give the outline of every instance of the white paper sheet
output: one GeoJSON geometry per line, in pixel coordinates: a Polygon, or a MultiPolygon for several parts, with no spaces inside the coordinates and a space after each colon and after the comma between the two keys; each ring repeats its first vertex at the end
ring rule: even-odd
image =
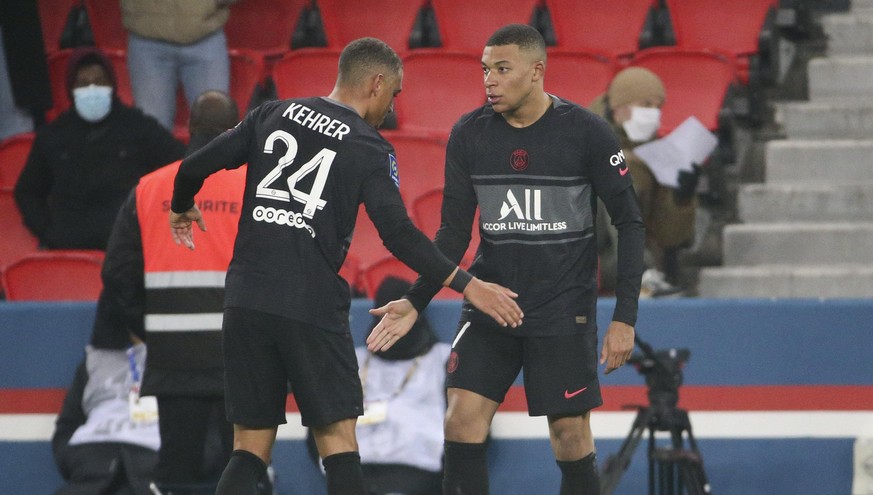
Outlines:
{"type": "Polygon", "coordinates": [[[633,151],[650,168],[658,182],[666,186],[678,188],[678,175],[681,170],[692,171],[694,164],[702,165],[715,148],[718,142],[717,137],[712,133],[695,117],[691,116],[665,137],[637,146],[633,151]]]}

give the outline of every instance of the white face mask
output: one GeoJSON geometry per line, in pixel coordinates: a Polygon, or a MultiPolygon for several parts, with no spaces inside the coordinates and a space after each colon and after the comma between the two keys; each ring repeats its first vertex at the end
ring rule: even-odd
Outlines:
{"type": "Polygon", "coordinates": [[[98,86],[93,84],[88,86],[73,89],[74,104],[77,112],[84,120],[94,123],[99,121],[107,116],[111,108],[111,101],[112,87],[108,86],[98,86]]]}
{"type": "Polygon", "coordinates": [[[628,137],[631,141],[638,142],[646,141],[652,138],[660,127],[661,110],[657,108],[652,108],[632,106],[630,119],[624,122],[622,125],[628,137]]]}

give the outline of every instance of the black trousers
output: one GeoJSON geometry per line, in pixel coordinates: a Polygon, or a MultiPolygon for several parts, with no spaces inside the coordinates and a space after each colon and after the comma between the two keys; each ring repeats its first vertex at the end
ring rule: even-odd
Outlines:
{"type": "Polygon", "coordinates": [[[233,433],[232,425],[225,419],[224,397],[192,397],[158,396],[159,424],[161,443],[158,464],[155,470],[154,478],[159,484],[168,486],[210,483],[217,483],[232,451],[233,433]]]}

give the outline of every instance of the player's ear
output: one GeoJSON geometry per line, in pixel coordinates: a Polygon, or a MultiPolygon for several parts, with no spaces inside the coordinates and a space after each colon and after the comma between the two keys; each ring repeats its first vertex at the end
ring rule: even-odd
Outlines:
{"type": "Polygon", "coordinates": [[[536,82],[543,80],[544,76],[545,68],[545,61],[539,60],[534,62],[533,68],[533,72],[532,81],[536,82]]]}
{"type": "Polygon", "coordinates": [[[385,77],[383,73],[378,73],[371,77],[370,84],[370,93],[374,96],[378,96],[383,90],[385,86],[385,77]]]}

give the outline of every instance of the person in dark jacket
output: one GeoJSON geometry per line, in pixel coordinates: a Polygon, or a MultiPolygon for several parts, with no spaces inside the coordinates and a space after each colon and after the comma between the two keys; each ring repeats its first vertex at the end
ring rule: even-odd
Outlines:
{"type": "MultiPolygon", "coordinates": [[[[142,336],[149,346],[141,393],[157,397],[161,446],[151,488],[153,494],[192,495],[212,493],[232,448],[232,425],[225,420],[223,367],[221,353],[221,328],[225,275],[231,256],[238,223],[245,178],[245,168],[217,174],[203,191],[202,206],[212,213],[211,235],[198,242],[198,254],[177,251],[166,234],[167,218],[174,177],[181,162],[177,161],[143,177],[122,206],[111,233],[103,269],[104,290],[98,304],[97,325],[117,339],[124,339],[127,330],[142,336]]],[[[194,101],[189,124],[191,139],[187,154],[191,154],[223,132],[237,124],[239,117],[236,104],[226,93],[208,90],[194,101]]]]}
{"type": "Polygon", "coordinates": [[[78,48],[71,56],[68,65],[66,83],[73,106],[38,132],[24,168],[15,187],[15,198],[26,225],[40,241],[42,247],[52,249],[105,249],[110,230],[119,208],[130,190],[141,176],[182,157],[185,145],[178,141],[155,120],[137,109],[126,106],[116,97],[116,78],[111,62],[102,52],[94,48],[78,48]]]}

